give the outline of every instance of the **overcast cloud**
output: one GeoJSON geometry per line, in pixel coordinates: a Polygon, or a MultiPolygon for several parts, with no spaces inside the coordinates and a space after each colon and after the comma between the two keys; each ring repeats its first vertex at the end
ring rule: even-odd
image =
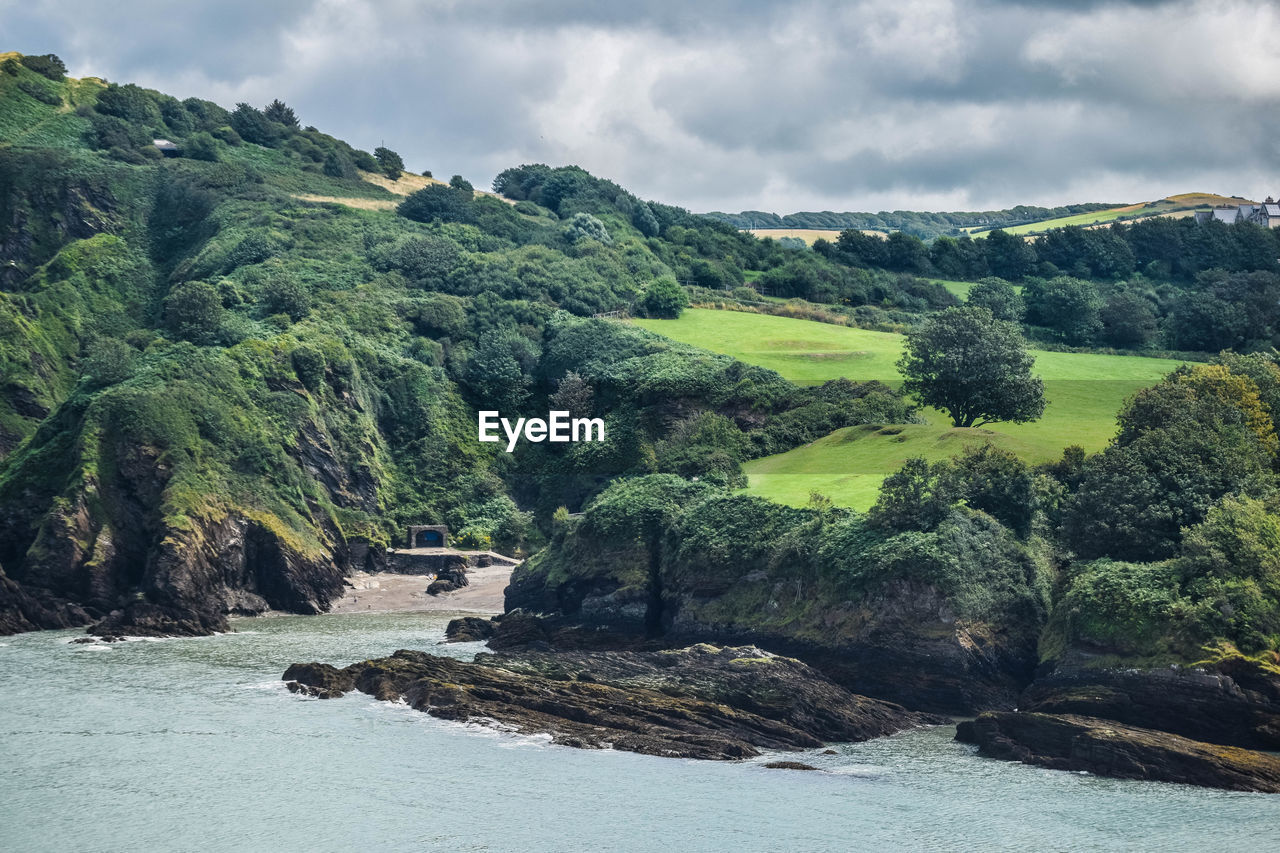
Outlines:
{"type": "Polygon", "coordinates": [[[1198,2],[1034,2],[1027,0],[873,0],[839,3],[663,2],[304,0],[293,2],[101,0],[0,0],[0,50],[60,54],[73,73],[142,84],[173,94],[260,105],[278,96],[295,108],[303,120],[367,150],[384,143],[402,154],[410,170],[464,175],[481,185],[506,166],[529,162],[578,165],[651,198],[700,210],[775,210],[979,209],[1086,201],[1143,201],[1178,192],[1209,191],[1257,197],[1280,192],[1280,4],[1258,0],[1202,0],[1198,2]]]}

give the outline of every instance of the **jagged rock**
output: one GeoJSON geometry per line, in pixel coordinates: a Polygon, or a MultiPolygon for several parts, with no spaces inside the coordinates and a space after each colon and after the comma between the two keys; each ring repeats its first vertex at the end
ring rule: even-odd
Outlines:
{"type": "Polygon", "coordinates": [[[470,584],[466,574],[465,563],[459,563],[439,572],[435,581],[427,587],[427,593],[433,596],[457,590],[470,584]]]}
{"type": "Polygon", "coordinates": [[[340,671],[320,664],[294,665],[283,676],[299,690],[330,695],[347,684],[380,700],[404,700],[416,709],[444,719],[511,726],[526,734],[549,733],[556,743],[583,748],[612,748],[655,755],[717,759],[736,759],[756,756],[760,749],[795,750],[821,746],[824,741],[866,740],[915,726],[940,723],[942,718],[910,712],[896,705],[851,694],[798,661],[772,656],[753,648],[696,647],[660,652],[606,652],[483,654],[471,663],[414,651],[397,651],[392,657],[354,664],[340,671]]]}
{"type": "Polygon", "coordinates": [[[487,640],[495,634],[496,624],[491,620],[479,617],[462,617],[451,620],[446,627],[446,639],[451,642],[470,642],[487,640]]]}
{"type": "Polygon", "coordinates": [[[1060,665],[1053,673],[1036,681],[1025,691],[1018,707],[1023,710],[1054,714],[1074,714],[1115,720],[1121,723],[1175,733],[1196,740],[1255,749],[1280,750],[1280,675],[1249,659],[1235,656],[1205,667],[1150,669],[1092,669],[1060,665]]]}
{"type": "Polygon", "coordinates": [[[1204,743],[1164,732],[1084,716],[1015,712],[990,712],[958,725],[956,740],[978,744],[980,755],[1062,770],[1083,771],[1116,778],[1176,782],[1239,791],[1280,792],[1280,757],[1235,747],[1204,743]]]}
{"type": "Polygon", "coordinates": [[[80,626],[92,622],[92,617],[82,608],[51,595],[26,588],[7,576],[0,567],[0,636],[34,630],[64,628],[80,626]]]}
{"type": "Polygon", "coordinates": [[[791,761],[775,761],[764,764],[764,767],[772,769],[780,769],[810,771],[817,771],[819,768],[801,762],[791,761]]]}

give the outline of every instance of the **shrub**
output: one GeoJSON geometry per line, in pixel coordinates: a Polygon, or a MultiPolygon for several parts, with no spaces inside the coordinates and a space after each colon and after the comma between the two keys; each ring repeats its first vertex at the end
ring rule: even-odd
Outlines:
{"type": "Polygon", "coordinates": [[[166,298],[164,304],[164,314],[166,325],[179,337],[197,344],[208,344],[213,342],[221,324],[223,309],[219,292],[213,285],[203,281],[191,281],[177,285],[166,298]]]}
{"type": "Polygon", "coordinates": [[[399,214],[409,219],[421,222],[469,222],[473,219],[471,194],[448,186],[440,185],[431,185],[409,195],[396,209],[399,214]]]}
{"type": "Polygon", "coordinates": [[[661,276],[650,283],[643,296],[641,306],[646,316],[660,318],[678,318],[689,303],[687,294],[672,276],[661,276]]]}
{"type": "Polygon", "coordinates": [[[286,271],[281,271],[274,274],[263,287],[262,300],[265,309],[271,314],[285,313],[295,322],[301,320],[309,312],[311,305],[311,296],[307,286],[302,283],[292,274],[286,271]]]}
{"type": "Polygon", "coordinates": [[[46,104],[56,106],[62,103],[61,95],[46,83],[30,80],[23,80],[18,83],[18,88],[27,95],[46,104]]]}
{"type": "Polygon", "coordinates": [[[211,162],[217,162],[220,158],[217,140],[208,132],[200,131],[188,137],[183,147],[185,156],[193,159],[211,162]]]}
{"type": "Polygon", "coordinates": [[[128,378],[132,371],[135,351],[126,343],[114,338],[97,338],[88,345],[86,355],[82,365],[84,374],[89,377],[95,386],[102,387],[118,383],[128,378]]]}
{"type": "Polygon", "coordinates": [[[595,240],[605,245],[612,245],[612,238],[604,224],[597,218],[587,213],[578,213],[573,216],[565,232],[568,239],[573,242],[583,239],[590,239],[595,240]]]}
{"type": "Polygon", "coordinates": [[[324,380],[326,361],[322,352],[313,346],[303,345],[295,349],[291,355],[291,361],[296,375],[305,388],[314,393],[319,390],[324,380]]]}

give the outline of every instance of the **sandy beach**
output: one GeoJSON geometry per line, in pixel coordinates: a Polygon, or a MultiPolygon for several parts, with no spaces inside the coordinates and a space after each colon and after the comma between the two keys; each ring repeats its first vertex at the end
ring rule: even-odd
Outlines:
{"type": "Polygon", "coordinates": [[[442,611],[500,614],[505,606],[503,593],[512,571],[512,566],[494,566],[467,570],[469,585],[459,590],[434,596],[428,595],[426,589],[434,579],[435,575],[409,575],[390,573],[356,573],[347,579],[348,590],[340,599],[334,601],[329,613],[352,613],[442,611]]]}

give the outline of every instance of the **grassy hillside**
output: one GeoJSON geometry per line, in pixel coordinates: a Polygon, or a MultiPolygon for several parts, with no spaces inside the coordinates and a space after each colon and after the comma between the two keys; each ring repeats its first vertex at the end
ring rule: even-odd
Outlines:
{"type": "MultiPolygon", "coordinates": [[[[1185,193],[1146,203],[1138,203],[1013,226],[1003,229],[1009,234],[1031,234],[1042,233],[1050,229],[1071,226],[1087,226],[1105,224],[1122,218],[1137,219],[1155,216],[1190,216],[1195,210],[1211,208],[1220,205],[1236,205],[1250,203],[1246,198],[1229,197],[1208,193],[1185,193]]],[[[986,229],[967,229],[977,237],[986,229]]]]}
{"type": "MultiPolygon", "coordinates": [[[[880,481],[913,455],[937,460],[958,453],[968,442],[989,441],[1014,452],[1031,463],[1055,459],[1067,445],[1077,444],[1089,451],[1101,450],[1115,433],[1115,414],[1126,397],[1158,380],[1177,364],[1168,360],[1138,357],[1035,351],[1035,372],[1045,380],[1048,403],[1043,419],[1031,424],[999,424],[993,429],[953,429],[944,414],[925,409],[926,425],[848,428],[794,450],[746,463],[751,492],[790,504],[805,504],[811,490],[818,490],[842,505],[866,509],[874,500],[880,481]]],[[[877,379],[893,386],[901,382],[895,364],[901,352],[903,336],[774,316],[692,309],[678,320],[637,320],[638,325],[680,341],[691,343],[778,371],[794,382],[810,384],[841,377],[857,380],[877,379]]]]}

